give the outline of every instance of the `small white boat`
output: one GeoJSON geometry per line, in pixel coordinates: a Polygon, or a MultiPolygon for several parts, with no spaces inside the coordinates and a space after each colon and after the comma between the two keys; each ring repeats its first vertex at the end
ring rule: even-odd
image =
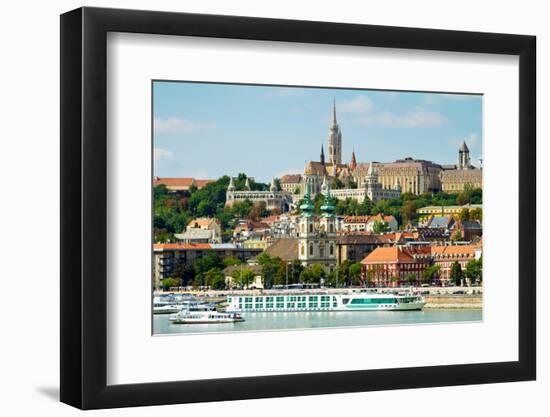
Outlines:
{"type": "Polygon", "coordinates": [[[244,320],[239,314],[233,313],[225,313],[212,310],[200,311],[201,310],[195,311],[187,309],[183,309],[177,313],[170,316],[169,319],[172,323],[177,324],[224,323],[228,323],[243,322],[244,320]]]}
{"type": "Polygon", "coordinates": [[[169,314],[176,313],[182,309],[182,305],[174,304],[154,304],[153,307],[153,314],[169,314]]]}

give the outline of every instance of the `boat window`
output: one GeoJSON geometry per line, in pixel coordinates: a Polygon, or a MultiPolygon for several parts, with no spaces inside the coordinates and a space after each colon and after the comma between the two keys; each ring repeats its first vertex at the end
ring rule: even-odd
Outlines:
{"type": "Polygon", "coordinates": [[[350,304],[352,305],[371,304],[395,304],[397,299],[393,298],[355,298],[353,299],[352,299],[350,304]]]}

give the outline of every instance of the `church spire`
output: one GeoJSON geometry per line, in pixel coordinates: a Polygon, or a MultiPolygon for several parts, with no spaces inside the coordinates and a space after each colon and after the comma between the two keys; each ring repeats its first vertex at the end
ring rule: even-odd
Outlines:
{"type": "Polygon", "coordinates": [[[349,166],[351,170],[355,170],[357,165],[356,158],[354,150],[353,149],[351,160],[349,166]]]}
{"type": "Polygon", "coordinates": [[[325,165],[325,157],[324,153],[323,144],[321,147],[320,160],[321,164],[325,165]]]}
{"type": "Polygon", "coordinates": [[[337,123],[336,112],[336,105],[334,100],[333,102],[333,108],[332,123],[329,129],[328,139],[327,143],[328,159],[331,164],[338,165],[342,164],[342,135],[339,127],[337,123]]]}

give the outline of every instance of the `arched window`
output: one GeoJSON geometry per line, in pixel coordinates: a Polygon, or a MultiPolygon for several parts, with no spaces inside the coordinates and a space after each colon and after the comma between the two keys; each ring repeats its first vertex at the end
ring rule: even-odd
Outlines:
{"type": "Polygon", "coordinates": [[[301,245],[301,255],[305,255],[305,245],[301,245]]]}
{"type": "Polygon", "coordinates": [[[320,258],[323,258],[324,256],[324,248],[320,247],[322,248],[319,249],[320,255],[319,254],[320,258]]]}
{"type": "Polygon", "coordinates": [[[310,244],[309,249],[309,255],[312,256],[313,256],[313,246],[314,245],[310,244]]]}
{"type": "Polygon", "coordinates": [[[313,233],[313,224],[310,223],[309,226],[309,233],[313,233]]]}
{"type": "Polygon", "coordinates": [[[330,246],[330,255],[333,255],[334,253],[334,248],[332,243],[330,246]]]}
{"type": "Polygon", "coordinates": [[[329,227],[329,229],[330,233],[334,233],[334,225],[331,223],[329,227]]]}

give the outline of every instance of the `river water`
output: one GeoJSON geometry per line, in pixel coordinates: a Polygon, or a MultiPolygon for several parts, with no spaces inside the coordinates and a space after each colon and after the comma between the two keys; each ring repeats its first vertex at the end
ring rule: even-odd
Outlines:
{"type": "Polygon", "coordinates": [[[294,329],[328,328],[333,327],[407,325],[433,323],[464,322],[482,321],[482,309],[426,309],[419,311],[379,311],[345,312],[253,312],[241,313],[245,321],[237,323],[205,324],[172,324],[169,320],[169,315],[153,315],[153,333],[157,335],[164,334],[183,334],[225,332],[258,331],[294,329]]]}

